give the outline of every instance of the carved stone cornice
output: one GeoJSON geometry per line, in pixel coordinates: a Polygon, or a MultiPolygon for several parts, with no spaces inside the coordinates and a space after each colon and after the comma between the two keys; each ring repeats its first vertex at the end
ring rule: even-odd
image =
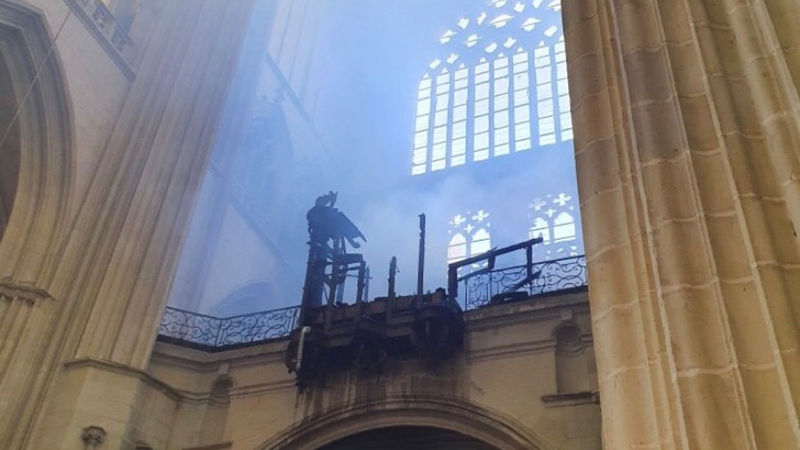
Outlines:
{"type": "Polygon", "coordinates": [[[38,302],[48,300],[53,300],[53,297],[45,290],[29,284],[15,282],[8,279],[0,280],[0,299],[9,301],[20,300],[32,305],[38,302]]]}
{"type": "Polygon", "coordinates": [[[128,35],[126,30],[117,22],[113,15],[103,3],[98,0],[65,0],[73,12],[81,21],[128,79],[133,80],[135,76],[133,69],[134,42],[128,35]]]}
{"type": "Polygon", "coordinates": [[[591,404],[600,405],[600,397],[598,391],[580,391],[582,392],[564,393],[552,394],[540,396],[542,401],[546,407],[552,407],[575,406],[587,404],[591,404]]]}

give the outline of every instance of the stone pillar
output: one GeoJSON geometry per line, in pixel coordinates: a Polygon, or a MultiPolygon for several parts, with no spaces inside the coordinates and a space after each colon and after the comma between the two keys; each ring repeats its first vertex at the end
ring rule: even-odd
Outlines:
{"type": "Polygon", "coordinates": [[[0,291],[0,297],[26,295],[34,306],[25,311],[25,329],[7,328],[16,335],[3,338],[15,344],[8,366],[1,369],[10,374],[0,390],[0,447],[19,449],[84,449],[80,431],[91,425],[105,430],[103,449],[119,449],[167,442],[169,404],[174,394],[144,373],[153,346],[186,229],[216,131],[253,5],[253,0],[172,0],[165,2],[143,50],[142,60],[122,111],[104,151],[85,199],[76,199],[82,204],[61,245],[46,250],[47,269],[31,279],[35,289],[0,291]]]}
{"type": "Polygon", "coordinates": [[[568,0],[563,3],[578,172],[606,449],[799,449],[798,408],[800,404],[800,228],[800,65],[800,3],[792,0],[568,0]]]}

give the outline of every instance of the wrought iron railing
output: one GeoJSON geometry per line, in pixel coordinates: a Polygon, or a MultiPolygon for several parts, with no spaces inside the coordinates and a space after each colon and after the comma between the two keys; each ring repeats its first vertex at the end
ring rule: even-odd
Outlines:
{"type": "MultiPolygon", "coordinates": [[[[170,307],[166,309],[159,330],[159,337],[164,340],[211,349],[220,349],[285,337],[296,327],[300,306],[279,309],[225,318],[219,318],[170,307]]],[[[576,256],[556,260],[533,263],[530,270],[527,264],[466,275],[459,284],[459,301],[463,303],[465,311],[476,309],[504,299],[502,295],[520,294],[524,297],[560,292],[587,286],[586,256],[576,256]],[[527,284],[519,284],[536,271],[540,274],[527,284]]]]}
{"type": "Polygon", "coordinates": [[[223,348],[284,337],[288,335],[295,328],[300,309],[298,305],[291,307],[225,318],[218,318],[170,307],[166,308],[159,330],[159,336],[167,340],[187,343],[202,347],[223,348]]]}
{"type": "Polygon", "coordinates": [[[464,277],[458,290],[462,299],[465,310],[472,310],[490,304],[494,299],[497,303],[511,297],[514,292],[520,293],[525,297],[568,290],[582,287],[587,285],[587,273],[585,256],[574,256],[555,260],[533,263],[531,271],[526,264],[494,270],[464,277]],[[531,272],[540,274],[527,283],[519,285],[531,272]]]}

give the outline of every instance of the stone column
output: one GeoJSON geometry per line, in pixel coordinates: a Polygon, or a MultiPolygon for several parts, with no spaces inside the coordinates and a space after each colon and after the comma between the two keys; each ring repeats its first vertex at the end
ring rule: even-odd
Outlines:
{"type": "Polygon", "coordinates": [[[800,68],[800,3],[789,0],[568,0],[563,3],[578,172],[606,449],[800,449],[798,414],[800,403],[800,228],[800,68]]]}

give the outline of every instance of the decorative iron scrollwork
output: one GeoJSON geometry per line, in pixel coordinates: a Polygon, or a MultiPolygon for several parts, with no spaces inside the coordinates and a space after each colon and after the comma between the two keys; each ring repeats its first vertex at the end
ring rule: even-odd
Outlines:
{"type": "Polygon", "coordinates": [[[222,320],[216,346],[226,346],[272,339],[288,336],[292,329],[294,329],[299,312],[299,307],[289,307],[280,309],[227,318],[222,320]]]}
{"type": "Polygon", "coordinates": [[[509,294],[513,292],[523,292],[530,296],[557,292],[587,286],[587,273],[585,256],[576,256],[549,261],[534,263],[530,271],[526,265],[522,265],[499,269],[469,277],[463,281],[465,285],[463,290],[465,310],[472,310],[490,304],[492,298],[500,294],[509,294]],[[540,272],[540,275],[516,291],[513,288],[526,278],[530,272],[540,272]]]}
{"type": "Polygon", "coordinates": [[[286,337],[294,329],[299,313],[299,306],[290,307],[225,318],[218,318],[169,307],[165,311],[159,330],[159,336],[172,341],[184,342],[205,347],[219,348],[286,337]]]}
{"type": "MultiPolygon", "coordinates": [[[[159,330],[159,336],[169,341],[189,344],[210,348],[221,348],[287,337],[296,326],[300,311],[300,306],[279,309],[226,318],[219,318],[169,307],[165,311],[159,330]]],[[[501,293],[512,299],[514,293],[522,294],[526,297],[569,290],[587,285],[586,256],[576,256],[561,259],[534,263],[530,269],[526,265],[522,265],[499,269],[471,276],[461,281],[464,310],[471,310],[488,305],[501,293]],[[534,272],[541,272],[538,276],[517,290],[510,291],[534,272]]],[[[404,302],[413,298],[398,298],[397,308],[408,308],[404,302]]]]}

